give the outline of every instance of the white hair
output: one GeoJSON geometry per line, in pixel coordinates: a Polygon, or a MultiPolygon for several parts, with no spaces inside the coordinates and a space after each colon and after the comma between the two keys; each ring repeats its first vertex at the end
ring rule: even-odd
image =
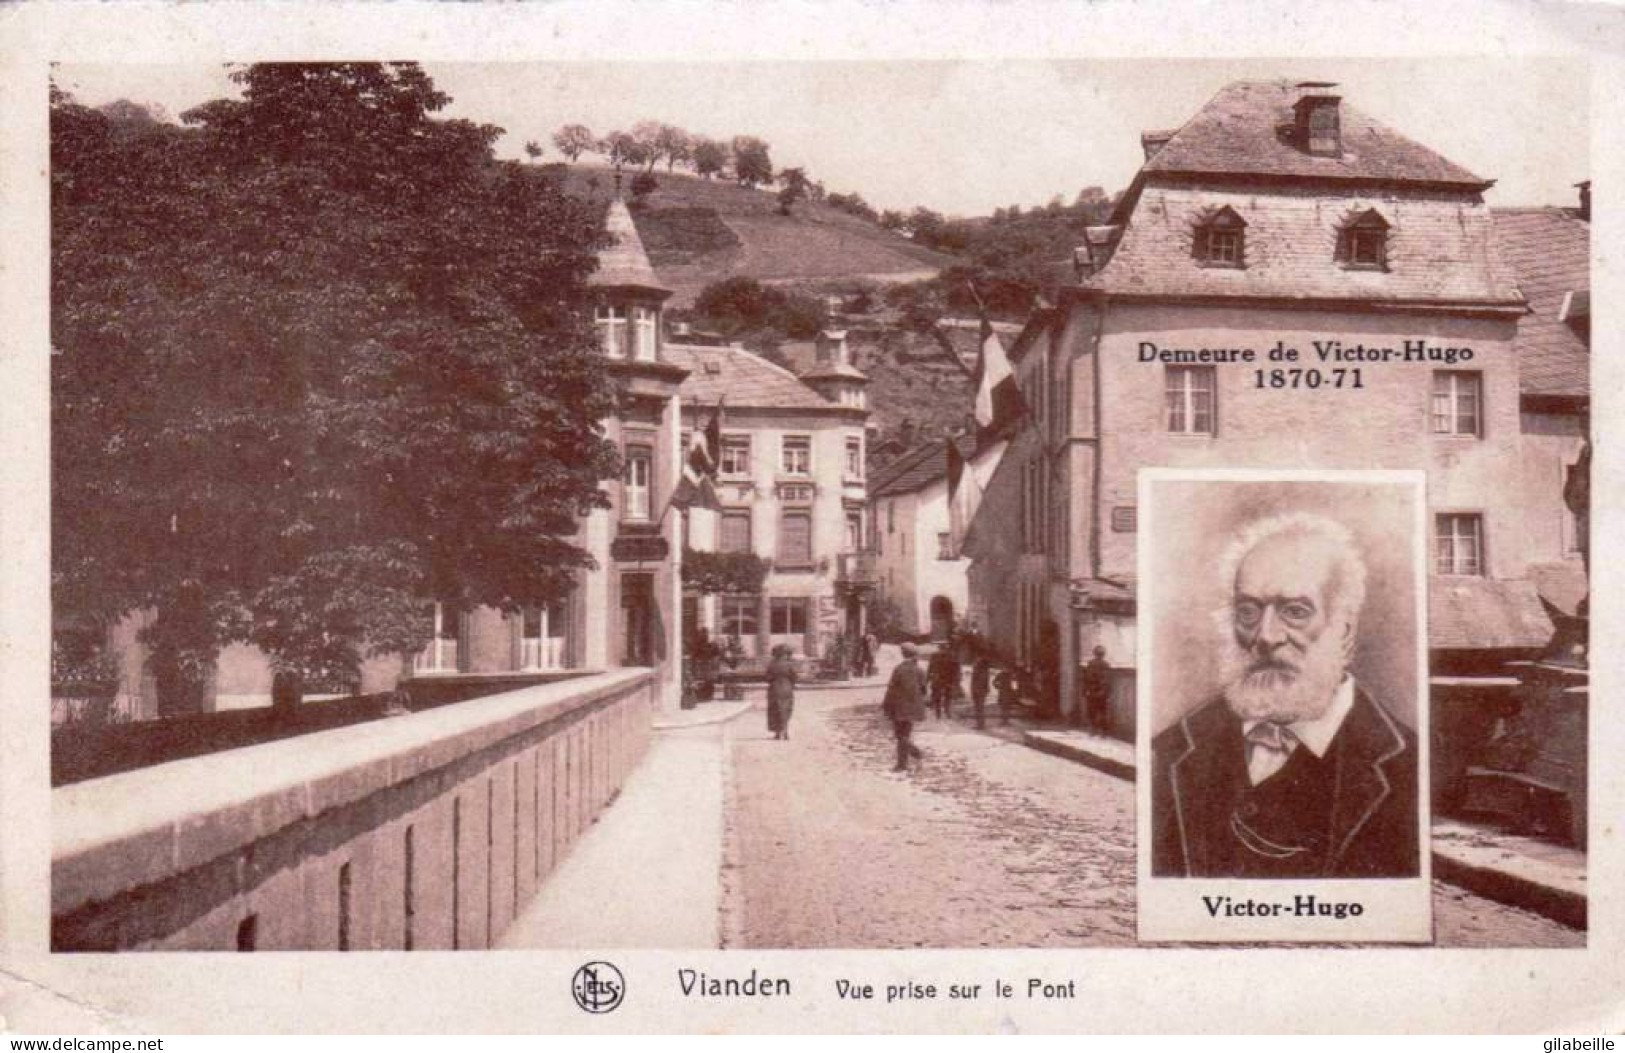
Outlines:
{"type": "Polygon", "coordinates": [[[1357,624],[1366,596],[1366,567],[1352,533],[1342,524],[1319,514],[1307,512],[1291,512],[1256,520],[1243,528],[1223,551],[1219,561],[1219,578],[1226,600],[1222,613],[1228,627],[1237,574],[1244,558],[1264,541],[1283,535],[1294,535],[1318,538],[1332,543],[1338,552],[1332,573],[1332,596],[1328,598],[1329,611],[1334,621],[1346,619],[1351,629],[1357,624]]]}

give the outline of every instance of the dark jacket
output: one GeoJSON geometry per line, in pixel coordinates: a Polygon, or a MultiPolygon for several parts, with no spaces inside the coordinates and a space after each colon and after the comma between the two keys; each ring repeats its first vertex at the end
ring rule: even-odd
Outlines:
{"type": "Polygon", "coordinates": [[[795,663],[789,659],[775,658],[770,661],[766,670],[767,688],[767,701],[772,702],[792,701],[797,680],[795,663]]]}
{"type": "Polygon", "coordinates": [[[973,699],[985,700],[989,691],[991,676],[991,663],[985,659],[980,659],[974,664],[971,679],[971,692],[973,699]]]}
{"type": "Polygon", "coordinates": [[[1155,737],[1152,746],[1152,874],[1167,877],[1279,876],[1358,878],[1411,877],[1419,875],[1418,760],[1415,734],[1356,686],[1355,702],[1322,759],[1316,760],[1306,746],[1299,746],[1282,774],[1295,779],[1301,769],[1304,786],[1324,787],[1319,799],[1290,802],[1303,822],[1290,839],[1299,854],[1294,862],[1275,864],[1240,844],[1247,832],[1237,830],[1237,820],[1252,816],[1257,802],[1281,774],[1253,788],[1248,781],[1242,724],[1222,698],[1207,703],[1155,737]],[[1237,860],[1246,865],[1294,867],[1297,873],[1238,870],[1237,860]]]}
{"type": "Polygon", "coordinates": [[[923,720],[926,714],[923,677],[917,661],[910,659],[903,662],[893,670],[885,693],[882,709],[886,716],[894,722],[908,721],[915,722],[923,720]]]}

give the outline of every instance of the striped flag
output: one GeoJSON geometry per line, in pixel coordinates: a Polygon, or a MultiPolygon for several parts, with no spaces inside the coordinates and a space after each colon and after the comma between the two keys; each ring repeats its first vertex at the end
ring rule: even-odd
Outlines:
{"type": "Polygon", "coordinates": [[[685,510],[698,507],[720,512],[721,504],[716,493],[714,482],[718,471],[721,443],[721,423],[724,400],[719,400],[706,426],[693,432],[684,459],[682,473],[670,499],[670,506],[685,510]]]}
{"type": "Polygon", "coordinates": [[[976,377],[977,389],[974,406],[974,415],[982,436],[1005,434],[1010,425],[1027,414],[1027,406],[1005,351],[985,312],[981,315],[981,339],[976,377]]]}

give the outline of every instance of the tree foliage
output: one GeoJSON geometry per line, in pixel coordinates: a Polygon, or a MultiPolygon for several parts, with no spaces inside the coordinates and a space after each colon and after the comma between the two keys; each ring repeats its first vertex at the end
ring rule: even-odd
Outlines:
{"type": "Polygon", "coordinates": [[[767,143],[758,137],[745,135],[733,137],[731,151],[735,178],[740,185],[751,187],[772,183],[774,172],[767,143]]]}
{"type": "Polygon", "coordinates": [[[778,197],[780,214],[789,215],[795,203],[806,198],[811,184],[804,169],[799,166],[780,170],[777,177],[781,187],[778,197]]]}
{"type": "Polygon", "coordinates": [[[683,555],[682,576],[684,585],[695,589],[702,594],[759,594],[771,567],[770,561],[749,552],[704,552],[686,548],[683,555]]]}
{"type": "Polygon", "coordinates": [[[587,126],[577,123],[563,125],[553,134],[552,141],[556,149],[572,163],[576,162],[582,154],[595,151],[599,142],[587,126]]]}
{"type": "Polygon", "coordinates": [[[792,339],[808,339],[817,335],[827,322],[826,308],[821,300],[760,284],[757,280],[741,276],[708,285],[701,292],[693,308],[694,314],[729,335],[754,330],[769,329],[792,339]]]}
{"type": "Polygon", "coordinates": [[[696,174],[708,180],[723,171],[727,165],[729,153],[727,144],[713,139],[700,137],[695,140],[692,147],[692,161],[696,174]]]}
{"type": "Polygon", "coordinates": [[[258,643],[287,674],[324,678],[370,653],[413,650],[427,638],[426,603],[536,605],[563,594],[590,557],[572,541],[581,515],[604,502],[598,484],[618,467],[598,422],[613,411],[615,397],[598,364],[584,286],[601,233],[601,219],[526,166],[493,161],[497,128],[433,117],[449,100],[415,64],[260,64],[236,71],[243,98],[213,101],[182,115],[190,128],[162,125],[121,141],[106,117],[52,94],[53,598],[57,607],[105,623],[139,609],[159,613],[147,633],[162,694],[193,692],[219,646],[232,640],[258,643]]]}

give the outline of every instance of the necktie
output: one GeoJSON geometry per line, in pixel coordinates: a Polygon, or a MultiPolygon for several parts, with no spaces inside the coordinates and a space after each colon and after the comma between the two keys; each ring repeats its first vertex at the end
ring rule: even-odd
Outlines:
{"type": "Polygon", "coordinates": [[[1260,722],[1247,732],[1248,751],[1247,762],[1250,781],[1255,787],[1279,771],[1287,762],[1298,741],[1292,731],[1282,725],[1271,722],[1260,722]]]}

